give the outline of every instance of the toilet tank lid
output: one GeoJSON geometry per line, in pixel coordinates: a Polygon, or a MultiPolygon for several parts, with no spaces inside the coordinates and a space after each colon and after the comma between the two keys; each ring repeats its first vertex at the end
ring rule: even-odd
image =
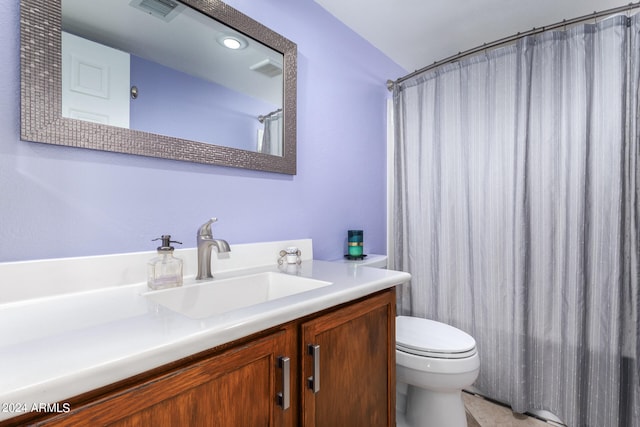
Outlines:
{"type": "Polygon", "coordinates": [[[407,316],[398,316],[396,319],[396,340],[397,346],[403,348],[420,352],[441,353],[446,354],[465,353],[475,349],[476,345],[474,338],[465,332],[452,326],[439,322],[427,319],[407,316]]]}

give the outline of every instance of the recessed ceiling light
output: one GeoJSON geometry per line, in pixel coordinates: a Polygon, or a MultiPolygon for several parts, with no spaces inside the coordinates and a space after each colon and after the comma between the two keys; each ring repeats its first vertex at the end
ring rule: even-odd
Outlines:
{"type": "Polygon", "coordinates": [[[229,37],[223,39],[223,43],[227,48],[232,49],[238,49],[241,47],[241,43],[237,39],[229,37]]]}
{"type": "Polygon", "coordinates": [[[225,47],[230,49],[237,50],[245,48],[248,44],[246,40],[240,36],[234,35],[222,34],[224,35],[219,36],[217,40],[219,44],[225,47]]]}

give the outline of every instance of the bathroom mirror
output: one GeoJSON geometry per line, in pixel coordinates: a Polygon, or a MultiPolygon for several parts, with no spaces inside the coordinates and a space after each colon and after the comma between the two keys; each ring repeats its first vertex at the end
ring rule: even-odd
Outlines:
{"type": "Polygon", "coordinates": [[[290,41],[218,0],[59,0],[51,1],[21,0],[21,136],[23,140],[291,174],[296,174],[296,90],[297,46],[290,41]],[[111,113],[102,114],[74,103],[75,95],[86,92],[101,101],[116,93],[122,98],[111,113]],[[100,51],[103,47],[125,57],[123,68],[100,51]],[[230,37],[241,49],[232,50],[223,47],[225,37],[230,37]],[[82,51],[101,52],[92,59],[82,51]],[[112,81],[127,89],[124,98],[122,92],[112,81]],[[91,20],[92,11],[96,12],[97,20],[91,20]],[[188,51],[195,51],[198,55],[187,56],[188,51]],[[65,99],[69,92],[73,101],[65,99]],[[84,43],[92,43],[85,50],[84,43]],[[182,41],[188,45],[175,45],[182,41]]]}

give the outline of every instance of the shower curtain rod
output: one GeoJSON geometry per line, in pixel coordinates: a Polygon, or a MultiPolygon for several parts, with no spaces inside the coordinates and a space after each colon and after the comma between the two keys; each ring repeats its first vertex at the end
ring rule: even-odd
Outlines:
{"type": "Polygon", "coordinates": [[[282,112],[282,109],[278,109],[276,110],[271,112],[265,115],[259,115],[257,118],[260,123],[263,123],[265,119],[274,115],[278,113],[282,112]]]}
{"type": "Polygon", "coordinates": [[[387,80],[386,84],[389,91],[393,90],[394,85],[398,84],[432,69],[447,63],[458,61],[460,59],[475,53],[488,49],[511,43],[527,36],[538,34],[546,31],[551,30],[610,15],[617,13],[624,12],[640,7],[640,1],[605,10],[599,12],[595,11],[591,14],[563,21],[550,25],[536,28],[523,32],[519,32],[514,35],[499,39],[490,43],[486,43],[471,49],[464,51],[433,63],[395,80],[387,80]]]}

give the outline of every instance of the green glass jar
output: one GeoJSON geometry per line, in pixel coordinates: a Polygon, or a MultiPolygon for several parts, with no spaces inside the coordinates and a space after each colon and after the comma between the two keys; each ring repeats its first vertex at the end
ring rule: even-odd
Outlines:
{"type": "Polygon", "coordinates": [[[351,257],[363,257],[363,230],[348,230],[348,255],[351,257]]]}

